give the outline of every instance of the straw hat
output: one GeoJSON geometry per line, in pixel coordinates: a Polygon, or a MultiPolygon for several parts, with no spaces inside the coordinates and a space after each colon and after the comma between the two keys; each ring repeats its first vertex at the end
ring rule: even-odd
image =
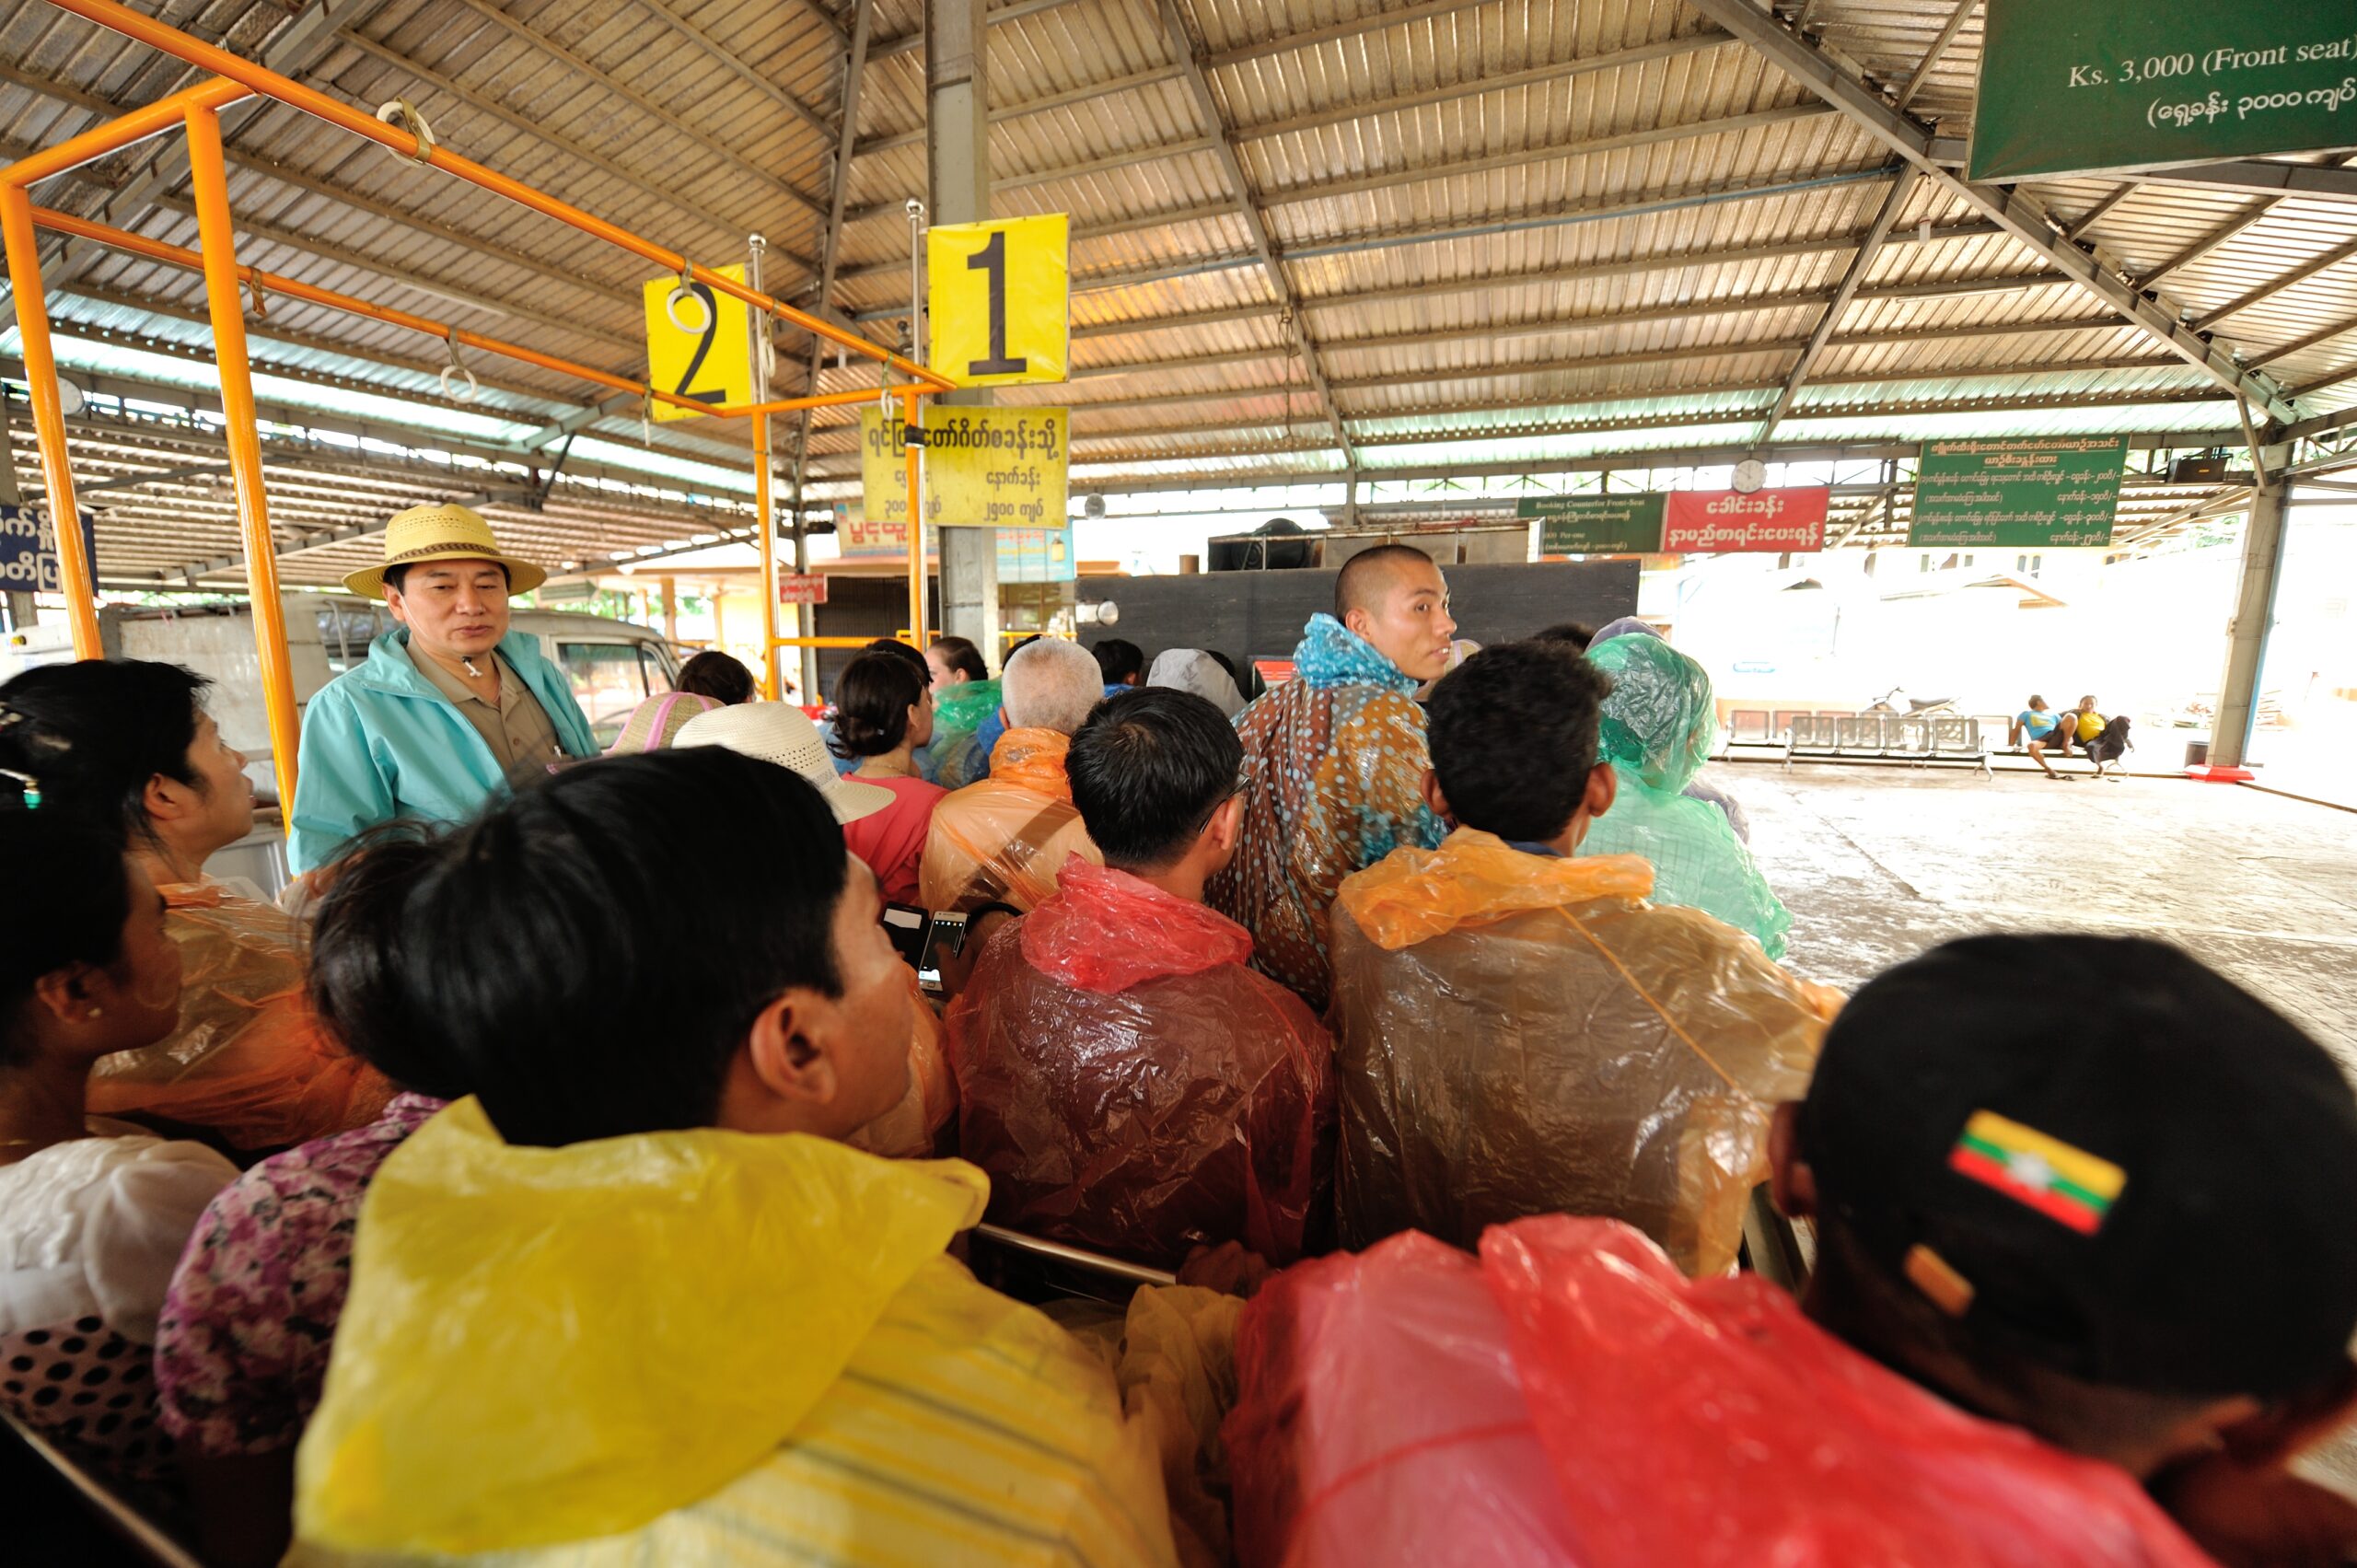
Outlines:
{"type": "Polygon", "coordinates": [[[493,561],[507,568],[511,593],[528,592],[547,581],[544,569],[502,552],[486,519],[470,508],[451,504],[413,506],[394,515],[383,533],[383,564],[346,575],[343,581],[348,592],[379,600],[386,597],[384,579],[387,569],[435,561],[478,559],[493,561]]]}
{"type": "Polygon", "coordinates": [[[762,702],[718,708],[696,716],[680,728],[673,744],[675,749],[716,745],[790,769],[802,776],[824,795],[839,824],[858,820],[892,806],[896,797],[889,789],[838,775],[815,724],[799,707],[789,703],[762,702]]]}

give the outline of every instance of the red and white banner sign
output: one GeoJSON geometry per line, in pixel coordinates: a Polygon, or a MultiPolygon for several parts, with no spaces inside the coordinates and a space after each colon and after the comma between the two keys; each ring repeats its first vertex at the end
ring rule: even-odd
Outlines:
{"type": "Polygon", "coordinates": [[[779,603],[786,605],[825,605],[828,601],[828,580],[824,575],[785,573],[779,576],[779,603]]]}
{"type": "Polygon", "coordinates": [[[1662,548],[1666,553],[1711,553],[1747,552],[1809,552],[1822,550],[1830,493],[1829,488],[1763,489],[1747,494],[1734,491],[1683,491],[1667,494],[1662,548]]]}

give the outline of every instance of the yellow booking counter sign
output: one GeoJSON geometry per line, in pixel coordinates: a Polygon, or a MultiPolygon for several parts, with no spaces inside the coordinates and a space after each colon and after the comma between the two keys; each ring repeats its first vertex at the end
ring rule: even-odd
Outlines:
{"type": "MultiPolygon", "coordinates": [[[[925,521],[933,527],[1058,528],[1068,518],[1069,410],[1037,407],[935,407],[927,409],[923,468],[925,521]]],[[[861,415],[863,499],[865,517],[888,528],[906,522],[905,429],[901,417],[869,407],[861,415]]]]}
{"type": "Polygon", "coordinates": [[[926,233],[930,367],[961,388],[1062,382],[1069,373],[1069,224],[1067,215],[932,226],[926,233]]]}
{"type": "MultiPolygon", "coordinates": [[[[750,402],[753,386],[747,305],[698,281],[682,289],[676,275],[646,282],[643,289],[649,358],[649,382],[654,388],[716,407],[750,402]]],[[[651,416],[657,423],[697,417],[696,411],[656,400],[651,416]]],[[[740,285],[746,278],[743,265],[733,265],[714,270],[740,285]]]]}

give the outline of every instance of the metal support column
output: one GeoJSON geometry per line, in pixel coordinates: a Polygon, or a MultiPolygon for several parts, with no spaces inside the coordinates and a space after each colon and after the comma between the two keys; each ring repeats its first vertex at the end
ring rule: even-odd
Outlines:
{"type": "MultiPolygon", "coordinates": [[[[992,216],[987,99],[985,0],[924,0],[927,99],[926,138],[931,220],[941,225],[981,221],[992,216]]],[[[994,668],[999,662],[997,568],[994,529],[955,526],[938,530],[943,631],[971,639],[994,668]]],[[[938,402],[971,406],[990,401],[987,391],[970,390],[946,394],[938,402]]]]}
{"type": "Polygon", "coordinates": [[[2276,444],[2260,449],[2270,472],[2253,475],[2261,487],[2253,494],[2246,522],[2236,601],[2208,759],[2212,766],[2244,766],[2263,690],[2266,647],[2274,622],[2282,563],[2289,484],[2277,470],[2291,459],[2291,447],[2276,444]]]}
{"type": "MultiPolygon", "coordinates": [[[[9,398],[0,393],[0,505],[21,506],[23,496],[13,457],[12,412],[9,398]]],[[[6,593],[5,601],[9,631],[19,631],[36,624],[39,619],[35,595],[29,591],[6,593]]]]}
{"type": "MultiPolygon", "coordinates": [[[[761,586],[763,659],[761,664],[764,694],[774,702],[784,698],[779,645],[779,585],[776,568],[774,485],[770,415],[761,413],[751,416],[761,586]]],[[[762,310],[748,310],[748,323],[754,404],[769,401],[769,366],[772,324],[762,310]]],[[[762,290],[762,261],[767,244],[763,237],[756,233],[748,238],[748,283],[757,291],[762,290]]]]}
{"type": "Polygon", "coordinates": [[[29,195],[21,185],[0,188],[0,222],[17,307],[21,358],[25,366],[44,473],[47,507],[56,525],[54,534],[75,656],[83,660],[103,657],[95,598],[93,565],[84,551],[69,462],[64,413],[57,383],[29,195]]]}

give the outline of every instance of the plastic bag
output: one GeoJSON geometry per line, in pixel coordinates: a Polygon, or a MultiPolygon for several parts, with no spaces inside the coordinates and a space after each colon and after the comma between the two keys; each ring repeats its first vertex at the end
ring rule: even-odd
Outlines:
{"type": "Polygon", "coordinates": [[[1331,900],[1344,877],[1378,861],[1400,844],[1437,845],[1447,830],[1422,800],[1422,781],[1429,765],[1423,714],[1410,697],[1417,683],[1329,614],[1312,617],[1295,654],[1297,678],[1253,703],[1236,721],[1246,753],[1246,808],[1236,858],[1209,886],[1208,902],[1253,934],[1257,965],[1322,1012],[1331,985],[1327,925],[1331,900]]]}
{"type": "Polygon", "coordinates": [[[1695,1568],[2207,1568],[2210,1562],[2124,1470],[2047,1446],[2023,1431],[1968,1416],[1811,1324],[1790,1297],[1754,1276],[1686,1281],[1643,1237],[1610,1222],[1549,1215],[1494,1228],[1482,1239],[1482,1268],[1508,1320],[1515,1360],[1565,1510],[1593,1568],[1681,1563],[1695,1568]]]}
{"type": "Polygon", "coordinates": [[[943,1249],[980,1215],[987,1183],[964,1163],[884,1161],[818,1138],[701,1130],[622,1136],[556,1148],[508,1146],[472,1099],[456,1102],[392,1153],[365,1196],[351,1283],[321,1403],[296,1452],[296,1563],[371,1554],[469,1553],[572,1543],[557,1560],[569,1563],[862,1562],[1170,1563],[1176,1559],[1149,1434],[1124,1421],[1114,1380],[1088,1352],[1038,1313],[982,1287],[943,1249]]]}
{"type": "Polygon", "coordinates": [[[1701,666],[1653,635],[1617,636],[1592,645],[1586,656],[1613,679],[1614,690],[1603,704],[1598,754],[1615,766],[1620,792],[1610,810],[1592,823],[1578,853],[1584,855],[1639,854],[1656,867],[1655,902],[1697,907],[1756,936],[1771,958],[1783,955],[1791,919],[1720,807],[1683,794],[1707,758],[1716,720],[1711,683],[1701,666]]]}
{"type": "Polygon", "coordinates": [[[912,998],[913,1025],[910,1050],[910,1085],[900,1102],[884,1116],[867,1124],[845,1141],[853,1146],[886,1158],[930,1158],[941,1155],[957,1110],[957,1089],[941,1046],[941,1021],[911,970],[908,978],[912,998]]]}
{"type": "Polygon", "coordinates": [[[206,885],[171,885],[161,889],[168,906],[167,927],[180,953],[183,968],[181,1016],[179,1029],[159,1043],[100,1058],[91,1074],[87,1108],[97,1115],[149,1117],[214,1132],[240,1150],[282,1148],[374,1121],[395,1091],[388,1080],[333,1040],[318,1020],[305,991],[308,937],[305,926],[275,907],[206,885]]]}
{"type": "Polygon", "coordinates": [[[1248,969],[1250,937],[1211,910],[1074,857],[1055,897],[990,943],[947,1018],[946,1051],[958,1084],[959,1152],[992,1176],[992,1221],[1028,1234],[1157,1266],[1176,1267],[1192,1247],[1237,1240],[1280,1266],[1298,1256],[1328,1176],[1333,1111],[1329,1038],[1297,997],[1248,969]]]}
{"type": "Polygon", "coordinates": [[[1244,1309],[1237,1343],[1237,1400],[1223,1428],[1233,1481],[1237,1559],[1248,1568],[1526,1568],[1581,1562],[1509,1351],[1506,1324],[1472,1256],[1411,1232],[1357,1256],[1338,1254],[1296,1266],[1271,1280],[1244,1309]]]}
{"type": "Polygon", "coordinates": [[[1080,819],[1063,770],[1070,738],[1042,727],[1008,730],[993,754],[991,777],[952,792],[936,806],[919,869],[920,895],[927,910],[961,912],[995,900],[1028,912],[1052,894],[1065,860],[1074,853],[1095,865],[1102,859],[1080,819]]]}
{"type": "Polygon", "coordinates": [[[1765,1175],[1767,1133],[1774,1105],[1805,1093],[1834,995],[1794,981],[1738,933],[1700,912],[1646,904],[1653,869],[1635,857],[1552,858],[1515,850],[1490,834],[1460,829],[1437,852],[1405,848],[1344,884],[1334,914],[1336,1075],[1342,1123],[1337,1164],[1337,1221],[1341,1244],[1360,1247],[1411,1226],[1469,1248],[1490,1224],[1555,1210],[1625,1219],[1655,1238],[1691,1273],[1718,1272],[1734,1262],[1747,1194],[1765,1175]]]}

